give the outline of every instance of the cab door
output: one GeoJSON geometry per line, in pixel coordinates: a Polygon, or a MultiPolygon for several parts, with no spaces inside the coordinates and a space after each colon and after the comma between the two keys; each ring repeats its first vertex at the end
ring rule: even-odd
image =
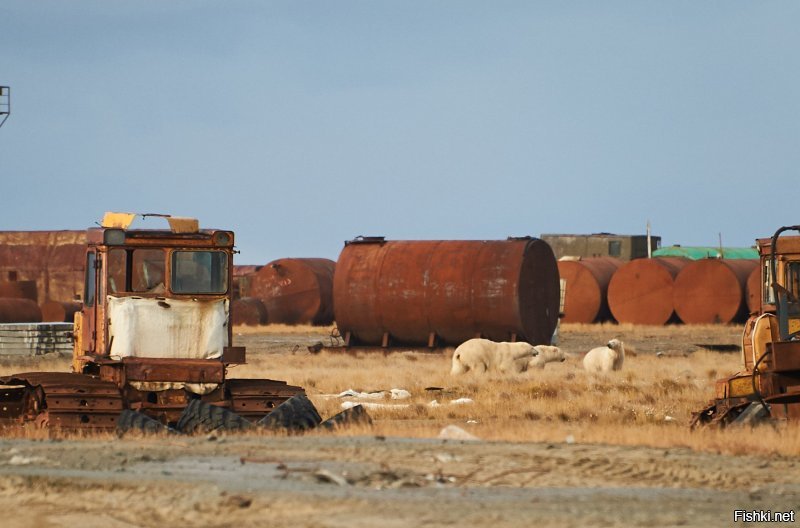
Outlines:
{"type": "Polygon", "coordinates": [[[96,251],[90,250],[86,256],[86,261],[83,300],[83,306],[81,312],[81,331],[83,352],[92,354],[96,352],[97,329],[97,316],[98,288],[100,267],[100,263],[96,251]]]}

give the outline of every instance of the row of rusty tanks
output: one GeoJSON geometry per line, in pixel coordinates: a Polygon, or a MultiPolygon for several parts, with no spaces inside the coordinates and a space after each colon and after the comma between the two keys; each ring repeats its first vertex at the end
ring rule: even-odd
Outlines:
{"type": "Polygon", "coordinates": [[[566,295],[563,322],[586,323],[614,320],[620,323],[643,325],[661,325],[679,321],[688,324],[707,324],[741,322],[758,307],[761,275],[757,259],[706,259],[696,260],[680,257],[659,257],[638,259],[625,263],[610,256],[577,260],[563,260],[558,263],[561,278],[566,280],[566,295]]]}

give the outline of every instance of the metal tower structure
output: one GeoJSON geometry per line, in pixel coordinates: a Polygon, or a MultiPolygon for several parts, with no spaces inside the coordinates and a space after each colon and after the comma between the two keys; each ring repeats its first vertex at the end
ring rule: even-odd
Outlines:
{"type": "Polygon", "coordinates": [[[10,114],[10,87],[6,86],[0,86],[0,128],[2,126],[10,114]]]}

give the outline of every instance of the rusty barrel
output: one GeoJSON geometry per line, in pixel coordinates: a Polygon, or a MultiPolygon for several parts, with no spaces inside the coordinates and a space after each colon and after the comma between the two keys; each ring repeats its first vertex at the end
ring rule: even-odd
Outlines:
{"type": "Polygon", "coordinates": [[[259,298],[266,308],[270,323],[296,324],[309,323],[317,325],[325,325],[333,323],[333,277],[336,263],[328,259],[316,258],[285,258],[270,262],[250,276],[249,290],[246,296],[259,298]]]}
{"type": "Polygon", "coordinates": [[[245,325],[254,326],[267,324],[268,316],[266,308],[261,300],[253,297],[243,297],[232,302],[231,309],[231,318],[234,325],[245,325]]]}
{"type": "Polygon", "coordinates": [[[750,274],[747,279],[745,292],[746,296],[747,308],[751,314],[760,312],[761,306],[761,269],[759,265],[757,265],[750,274]]]}
{"type": "Polygon", "coordinates": [[[750,259],[704,259],[691,262],[682,269],[675,281],[674,296],[674,304],[677,315],[684,323],[693,324],[730,323],[736,320],[743,319],[746,314],[745,289],[748,278],[754,268],[758,267],[758,261],[750,259]]]}
{"type": "Polygon", "coordinates": [[[0,298],[0,323],[14,323],[37,322],[42,322],[42,314],[40,309],[36,302],[29,299],[13,298],[0,298]]]}
{"type": "Polygon", "coordinates": [[[74,322],[74,314],[81,310],[81,303],[69,302],[49,301],[41,304],[42,322],[74,322]]]}
{"type": "Polygon", "coordinates": [[[339,257],[334,282],[334,302],[337,326],[347,345],[433,345],[459,344],[473,337],[481,336],[497,341],[519,340],[537,344],[549,343],[558,319],[559,297],[559,280],[557,264],[551,247],[541,239],[529,238],[489,241],[388,241],[375,237],[347,242],[339,257]]]}
{"type": "Polygon", "coordinates": [[[0,281],[0,298],[22,298],[37,301],[37,288],[36,281],[24,280],[19,281],[15,280],[9,281],[0,281]]]}
{"type": "Polygon", "coordinates": [[[608,286],[613,275],[623,264],[621,260],[611,257],[597,257],[578,260],[558,260],[558,270],[561,279],[566,281],[566,291],[563,322],[568,323],[590,323],[609,319],[611,315],[608,307],[607,296],[608,286]]]}
{"type": "Polygon", "coordinates": [[[613,317],[620,323],[626,323],[646,325],[663,325],[669,322],[674,313],[673,292],[675,279],[679,272],[691,260],[681,257],[660,257],[656,258],[632,260],[620,267],[613,275],[608,288],[608,304],[613,317]]]}

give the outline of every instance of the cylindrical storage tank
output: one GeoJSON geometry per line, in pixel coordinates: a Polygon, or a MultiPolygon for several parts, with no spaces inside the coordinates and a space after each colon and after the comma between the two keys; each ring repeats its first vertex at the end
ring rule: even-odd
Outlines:
{"type": "Polygon", "coordinates": [[[749,275],[746,284],[746,300],[748,309],[751,314],[760,312],[761,306],[761,268],[758,264],[749,275]]]}
{"type": "Polygon", "coordinates": [[[74,322],[74,314],[81,310],[81,303],[67,302],[49,301],[42,304],[40,308],[43,322],[74,322]]]}
{"type": "Polygon", "coordinates": [[[643,325],[663,325],[669,322],[674,313],[673,290],[675,279],[679,272],[691,260],[680,257],[658,257],[660,258],[636,259],[623,265],[613,275],[608,288],[608,302],[611,313],[618,322],[643,325]]]}
{"type": "Polygon", "coordinates": [[[621,260],[611,257],[597,257],[578,260],[558,260],[558,269],[560,278],[566,281],[566,292],[563,318],[562,323],[590,323],[609,319],[611,315],[608,308],[607,297],[608,285],[615,271],[624,264],[621,260]]]}
{"type": "Polygon", "coordinates": [[[41,310],[35,301],[29,299],[11,298],[0,298],[0,323],[12,323],[41,322],[42,318],[41,310]]]}
{"type": "Polygon", "coordinates": [[[268,320],[267,310],[262,301],[259,299],[251,297],[244,297],[233,301],[231,307],[231,317],[233,325],[245,325],[254,326],[266,324],[268,320]]]}
{"type": "Polygon", "coordinates": [[[336,263],[328,259],[314,258],[286,258],[273,261],[264,266],[250,277],[249,291],[248,296],[260,299],[266,308],[270,323],[296,324],[309,323],[317,325],[327,325],[333,323],[333,279],[336,263]]]}
{"type": "Polygon", "coordinates": [[[381,238],[367,238],[346,243],[338,259],[334,283],[334,301],[337,327],[348,345],[457,345],[471,338],[482,336],[495,341],[526,341],[536,344],[549,343],[558,320],[559,296],[559,280],[557,264],[551,247],[542,240],[531,238],[511,239],[504,241],[386,241],[381,238]]]}
{"type": "Polygon", "coordinates": [[[691,262],[682,269],[675,281],[674,296],[674,304],[677,315],[684,323],[693,324],[730,323],[738,319],[743,319],[746,309],[744,293],[749,275],[758,264],[758,260],[742,259],[704,259],[691,262]]]}
{"type": "Polygon", "coordinates": [[[22,298],[37,301],[37,288],[36,281],[22,280],[24,281],[0,281],[0,298],[22,298]]]}

